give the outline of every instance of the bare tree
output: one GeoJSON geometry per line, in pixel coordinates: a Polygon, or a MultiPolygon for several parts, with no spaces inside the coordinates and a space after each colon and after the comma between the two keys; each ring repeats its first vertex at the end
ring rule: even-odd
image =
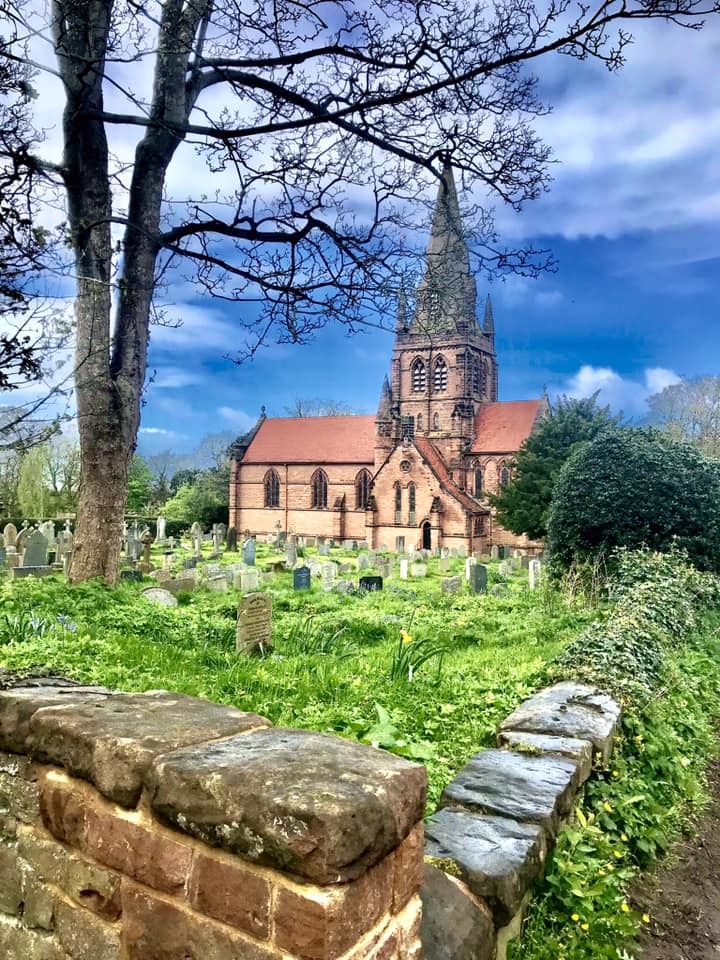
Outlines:
{"type": "Polygon", "coordinates": [[[316,398],[312,399],[296,397],[292,404],[283,408],[287,417],[301,418],[321,416],[329,416],[348,415],[354,412],[346,402],[316,398]]]}
{"type": "Polygon", "coordinates": [[[720,377],[708,375],[681,381],[666,387],[660,392],[649,397],[647,402],[650,409],[645,422],[659,427],[676,439],[690,441],[709,457],[720,458],[720,377]]]}
{"type": "MultiPolygon", "coordinates": [[[[250,354],[273,332],[283,341],[300,341],[334,318],[351,327],[380,316],[398,287],[403,262],[397,233],[403,208],[449,161],[464,179],[517,208],[547,186],[549,152],[532,130],[532,120],[545,111],[527,64],[552,52],[602,60],[612,69],[622,64],[629,22],[659,17],[689,26],[718,10],[717,0],[599,0],[594,4],[555,0],[535,6],[528,0],[483,5],[465,0],[440,5],[423,0],[331,0],[321,5],[305,0],[153,0],[51,0],[47,22],[35,21],[21,4],[0,0],[15,31],[19,60],[26,37],[56,53],[56,68],[38,54],[34,66],[57,75],[65,94],[63,159],[42,168],[55,173],[66,191],[69,241],[75,260],[77,330],[75,372],[82,469],[71,577],[74,581],[100,575],[115,581],[128,469],[137,438],[154,290],[175,265],[183,267],[214,296],[245,303],[240,354],[250,354]],[[194,153],[204,158],[208,172],[189,204],[163,195],[170,162],[189,162],[194,153]],[[139,131],[133,163],[114,161],[107,138],[116,128],[139,131]],[[127,82],[130,64],[136,76],[152,64],[152,91],[145,97],[127,82]],[[122,232],[119,262],[114,263],[113,225],[122,232]]],[[[507,251],[498,243],[488,217],[474,247],[481,266],[535,272],[548,261],[539,251],[507,251]]]]}

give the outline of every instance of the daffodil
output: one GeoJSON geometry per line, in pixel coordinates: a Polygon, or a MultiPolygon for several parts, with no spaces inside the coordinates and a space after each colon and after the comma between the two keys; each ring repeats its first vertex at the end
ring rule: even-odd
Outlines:
{"type": "Polygon", "coordinates": [[[412,642],[413,638],[411,635],[404,630],[400,630],[401,638],[403,644],[408,644],[412,642]]]}

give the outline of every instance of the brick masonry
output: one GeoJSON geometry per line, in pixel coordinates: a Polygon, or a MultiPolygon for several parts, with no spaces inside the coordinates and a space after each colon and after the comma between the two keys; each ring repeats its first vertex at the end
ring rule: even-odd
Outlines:
{"type": "MultiPolygon", "coordinates": [[[[6,741],[14,738],[13,722],[23,725],[15,741],[28,744],[26,754],[0,753],[0,955],[6,960],[413,960],[419,958],[425,778],[424,768],[368,747],[300,731],[274,731],[264,718],[235,716],[238,733],[229,737],[226,727],[234,718],[225,712],[219,731],[216,705],[183,697],[182,704],[207,731],[207,744],[168,728],[168,720],[178,708],[171,694],[130,696],[45,686],[0,690],[0,721],[6,741]],[[87,770],[87,779],[72,775],[62,763],[48,763],[39,732],[54,699],[61,698],[69,715],[92,706],[95,717],[94,737],[107,756],[107,765],[87,770]],[[112,762],[114,738],[134,758],[133,773],[143,780],[138,801],[117,804],[112,762]],[[273,788],[253,792],[254,803],[244,805],[232,767],[241,758],[253,757],[253,775],[273,788]],[[299,786],[296,774],[284,780],[282,748],[291,740],[293,753],[313,757],[299,786]],[[222,747],[223,764],[209,790],[202,756],[222,747]],[[203,810],[212,802],[213,846],[201,840],[203,810]],[[103,706],[109,720],[103,730],[103,706]]],[[[82,732],[70,722],[55,725],[53,756],[75,758],[82,732]]]]}

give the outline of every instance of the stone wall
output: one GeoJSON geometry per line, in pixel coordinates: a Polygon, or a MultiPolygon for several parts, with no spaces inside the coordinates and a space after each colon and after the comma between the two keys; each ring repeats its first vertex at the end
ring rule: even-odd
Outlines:
{"type": "Polygon", "coordinates": [[[329,736],[275,728],[263,717],[181,695],[158,692],[132,695],[48,680],[19,682],[0,692],[0,851],[0,956],[6,960],[413,960],[419,958],[420,890],[423,866],[422,821],[426,790],[425,768],[383,752],[329,736]]]}
{"type": "Polygon", "coordinates": [[[519,934],[534,882],[541,876],[548,851],[552,848],[560,825],[572,810],[577,792],[590,774],[594,753],[608,760],[620,711],[616,702],[593,687],[564,681],[540,692],[525,702],[500,725],[497,749],[484,750],[470,760],[443,792],[438,811],[426,821],[426,861],[423,900],[422,938],[424,960],[503,960],[508,941],[519,934]]]}

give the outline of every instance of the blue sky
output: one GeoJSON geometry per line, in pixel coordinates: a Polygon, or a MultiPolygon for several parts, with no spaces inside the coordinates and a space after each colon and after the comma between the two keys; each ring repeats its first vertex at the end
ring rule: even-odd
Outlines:
{"type": "MultiPolygon", "coordinates": [[[[479,281],[480,300],[489,291],[495,307],[501,400],[523,399],[548,391],[584,395],[600,388],[602,400],[636,418],[643,415],[646,397],[682,376],[720,374],[720,85],[716,82],[720,51],[720,26],[716,19],[701,34],[652,23],[639,30],[623,71],[609,75],[601,66],[558,58],[544,63],[539,77],[554,112],[540,121],[540,129],[555,155],[554,182],[549,192],[518,215],[496,208],[499,232],[511,242],[531,241],[554,251],[559,269],[534,281],[517,277],[479,281]]],[[[326,330],[309,346],[270,346],[252,362],[238,367],[221,357],[237,342],[232,308],[203,301],[179,306],[185,322],[181,330],[154,329],[149,362],[156,375],[148,386],[140,436],[141,450],[188,449],[202,434],[227,429],[242,431],[252,424],[264,404],[269,415],[282,415],[295,398],[323,398],[346,401],[356,412],[374,412],[392,349],[392,334],[376,330],[348,338],[341,329],[326,330]]]]}

